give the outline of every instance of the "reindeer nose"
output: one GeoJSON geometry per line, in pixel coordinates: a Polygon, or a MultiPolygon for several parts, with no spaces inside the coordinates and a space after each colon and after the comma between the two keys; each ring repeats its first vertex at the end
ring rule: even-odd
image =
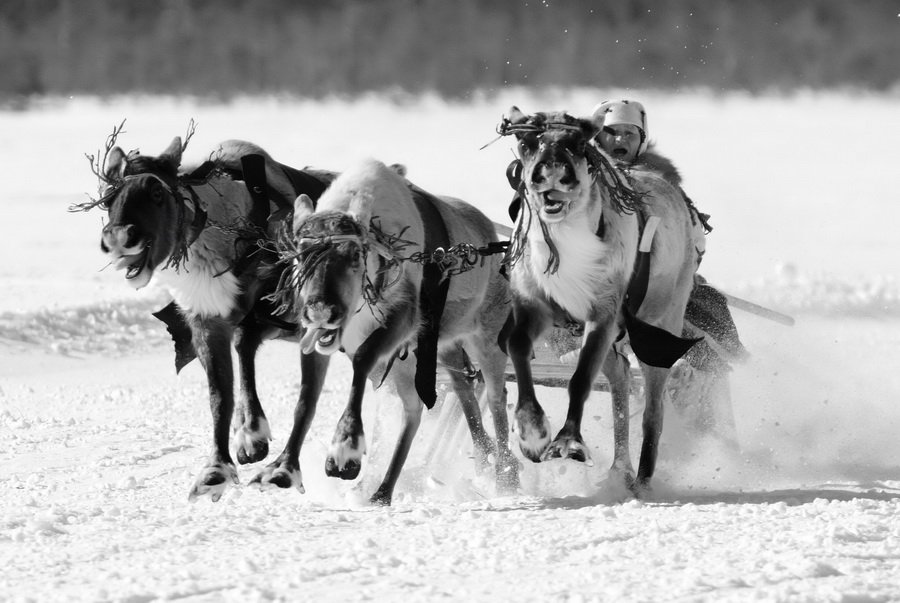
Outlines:
{"type": "Polygon", "coordinates": [[[561,184],[567,186],[577,185],[574,169],[565,150],[555,143],[548,143],[540,146],[531,178],[533,184],[540,185],[547,183],[551,185],[561,184]]]}
{"type": "Polygon", "coordinates": [[[577,185],[577,181],[573,167],[568,161],[548,161],[539,163],[532,172],[532,183],[536,185],[543,184],[548,181],[552,184],[561,184],[567,186],[577,185]]]}
{"type": "Polygon", "coordinates": [[[318,300],[309,300],[303,307],[301,318],[305,325],[332,325],[336,323],[339,316],[339,312],[335,305],[318,300]]]}
{"type": "Polygon", "coordinates": [[[108,225],[102,230],[101,243],[101,250],[105,253],[109,253],[111,249],[126,250],[134,247],[137,243],[135,230],[133,225],[118,226],[108,225]]]}

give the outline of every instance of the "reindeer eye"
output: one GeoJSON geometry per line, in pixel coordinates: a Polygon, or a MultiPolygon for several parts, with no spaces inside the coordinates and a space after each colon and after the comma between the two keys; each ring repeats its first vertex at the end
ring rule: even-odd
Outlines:
{"type": "Polygon", "coordinates": [[[164,197],[162,189],[158,186],[154,186],[151,190],[151,199],[156,205],[160,205],[164,202],[164,197]]]}
{"type": "Polygon", "coordinates": [[[519,146],[521,152],[526,153],[532,153],[537,149],[538,145],[538,138],[533,135],[528,135],[521,138],[519,146]]]}

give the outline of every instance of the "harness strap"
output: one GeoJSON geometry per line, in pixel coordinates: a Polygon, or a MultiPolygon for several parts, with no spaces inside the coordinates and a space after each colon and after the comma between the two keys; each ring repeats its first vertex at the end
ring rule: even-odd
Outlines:
{"type": "Polygon", "coordinates": [[[657,216],[648,216],[642,211],[636,212],[638,218],[640,239],[633,275],[628,287],[623,308],[623,314],[631,348],[640,361],[651,366],[669,368],[702,338],[683,338],[648,323],[638,318],[637,313],[646,296],[649,284],[652,241],[661,219],[657,216]]]}
{"type": "MultiPolygon", "coordinates": [[[[423,323],[417,338],[415,386],[418,394],[428,409],[433,407],[436,401],[436,385],[437,355],[440,324],[449,289],[449,277],[445,278],[440,266],[437,262],[429,262],[423,266],[423,277],[420,295],[420,307],[423,323]]],[[[414,201],[425,228],[424,248],[432,250],[449,246],[449,232],[437,206],[438,199],[414,185],[410,185],[414,201]]]]}
{"type": "MultiPolygon", "coordinates": [[[[305,193],[313,200],[317,200],[326,189],[330,183],[326,178],[325,172],[320,172],[318,177],[310,172],[312,170],[299,170],[282,164],[281,167],[285,175],[290,182],[294,190],[305,193]]],[[[290,211],[294,207],[285,201],[275,196],[277,204],[281,207],[290,206],[290,211]]]]}
{"type": "Polygon", "coordinates": [[[658,216],[650,216],[646,219],[646,223],[644,226],[638,249],[638,252],[643,253],[649,253],[651,249],[653,239],[657,228],[662,219],[658,216]]]}
{"type": "Polygon", "coordinates": [[[241,163],[244,182],[254,204],[249,215],[249,220],[262,231],[266,231],[269,214],[269,199],[265,166],[265,158],[259,154],[249,154],[241,157],[241,163]]]}
{"type": "Polygon", "coordinates": [[[523,166],[521,160],[515,158],[508,166],[506,170],[506,176],[511,187],[516,192],[508,208],[508,214],[514,224],[521,209],[522,200],[525,193],[524,186],[522,179],[523,166]]]}
{"type": "MultiPolygon", "coordinates": [[[[186,246],[189,247],[199,236],[206,226],[208,215],[207,211],[203,207],[199,196],[192,186],[184,186],[190,196],[190,202],[192,206],[193,218],[190,227],[190,233],[186,238],[186,246]]],[[[182,199],[186,202],[188,200],[182,199]]]]}
{"type": "MultiPolygon", "coordinates": [[[[650,247],[656,227],[654,226],[647,239],[647,229],[648,219],[643,211],[637,211],[636,215],[638,220],[638,230],[640,238],[640,243],[636,257],[631,279],[630,279],[625,299],[625,305],[635,316],[646,295],[649,284],[650,262],[651,258],[650,247]]],[[[658,216],[654,224],[659,224],[658,216]]]]}
{"type": "Polygon", "coordinates": [[[207,182],[212,172],[216,170],[217,166],[215,162],[209,160],[206,161],[196,168],[189,174],[182,176],[181,181],[187,185],[198,184],[207,182]]]}
{"type": "MultiPolygon", "coordinates": [[[[241,163],[244,183],[253,203],[248,219],[257,228],[262,232],[266,232],[269,213],[269,197],[267,193],[265,165],[265,158],[259,154],[249,154],[241,157],[241,163]]],[[[256,259],[251,251],[242,254],[236,260],[231,270],[234,275],[240,277],[256,259]]]]}
{"type": "Polygon", "coordinates": [[[165,323],[167,330],[174,341],[175,353],[175,361],[176,375],[185,366],[198,356],[192,342],[192,330],[179,310],[176,302],[172,301],[167,306],[152,314],[156,318],[165,323]]]}

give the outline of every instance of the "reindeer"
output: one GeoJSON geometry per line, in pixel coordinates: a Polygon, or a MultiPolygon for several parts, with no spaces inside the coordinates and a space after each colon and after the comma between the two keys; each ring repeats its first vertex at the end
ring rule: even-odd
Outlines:
{"type": "Polygon", "coordinates": [[[70,208],[83,211],[99,205],[108,211],[108,221],[101,233],[101,250],[123,274],[128,284],[137,290],[153,282],[168,289],[176,301],[157,315],[166,321],[176,343],[176,370],[198,356],[207,376],[213,424],[212,451],[189,493],[190,500],[207,495],[217,502],[230,483],[239,481],[229,448],[229,426],[234,415],[236,455],[240,463],[258,462],[267,456],[271,430],[258,398],[255,381],[255,354],[265,338],[295,334],[295,327],[273,315],[273,306],[263,298],[273,292],[280,276],[272,267],[278,259],[258,246],[257,241],[271,236],[278,221],[268,222],[271,199],[289,207],[294,197],[303,192],[316,198],[327,185],[327,172],[302,172],[277,163],[261,148],[246,141],[228,140],[211,151],[212,159],[195,172],[179,170],[183,152],[194,129],[183,144],[179,136],[157,157],[124,152],[114,143],[121,130],[120,125],[108,139],[103,160],[88,156],[103,186],[100,199],[70,208]],[[237,407],[234,403],[234,380],[230,344],[237,350],[240,388],[237,407]],[[245,166],[257,166],[260,181],[251,189],[241,179],[245,166]]]}
{"type": "MultiPolygon", "coordinates": [[[[499,255],[486,256],[481,267],[474,246],[497,242],[493,225],[482,213],[460,200],[429,195],[380,162],[368,160],[339,175],[315,206],[307,195],[300,195],[295,204],[292,236],[282,243],[284,258],[294,264],[293,272],[279,288],[290,302],[303,329],[301,344],[301,390],[293,428],[283,453],[252,480],[259,485],[304,490],[298,455],[313,417],[331,355],[342,349],[352,360],[353,374],[348,403],[339,422],[326,459],[326,474],[348,480],[357,478],[366,448],[361,411],[366,378],[377,386],[387,374],[402,402],[404,415],[401,433],[384,479],[370,500],[375,504],[390,505],[394,488],[420,422],[423,404],[429,407],[435,402],[435,373],[438,359],[447,366],[462,367],[466,350],[481,367],[485,382],[484,391],[497,433],[496,470],[498,489],[507,492],[518,487],[517,463],[508,447],[508,421],[503,400],[505,356],[497,341],[509,312],[509,289],[500,272],[499,255]],[[451,241],[470,245],[449,246],[451,241]]],[[[450,377],[469,423],[479,463],[483,465],[495,450],[481,423],[479,405],[461,371],[450,371],[450,377]]]]}
{"type": "Polygon", "coordinates": [[[699,260],[703,231],[693,225],[689,210],[678,191],[664,179],[648,171],[623,172],[613,166],[609,158],[590,143],[597,132],[593,122],[563,113],[538,113],[528,116],[513,106],[498,127],[501,135],[515,134],[521,165],[519,192],[524,201],[516,225],[508,256],[513,294],[513,323],[507,346],[516,373],[518,396],[514,418],[519,448],[533,462],[561,457],[590,463],[590,453],[580,433],[584,403],[600,369],[611,384],[614,427],[614,458],[611,471],[637,492],[648,487],[656,465],[658,444],[663,424],[663,388],[671,365],[695,342],[675,336],[682,333],[683,317],[699,260]],[[549,421],[538,401],[533,384],[530,364],[534,341],[551,325],[584,328],[583,338],[576,368],[568,386],[569,403],[565,423],[552,441],[549,421]],[[628,341],[639,360],[644,377],[646,401],[640,462],[636,479],[629,452],[629,417],[630,369],[623,345],[628,341]]]}

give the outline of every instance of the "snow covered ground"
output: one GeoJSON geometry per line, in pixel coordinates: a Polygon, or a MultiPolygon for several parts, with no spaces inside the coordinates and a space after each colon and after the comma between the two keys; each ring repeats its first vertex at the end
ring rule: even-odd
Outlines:
{"type": "MultiPolygon", "coordinates": [[[[703,274],[727,290],[796,315],[792,329],[734,312],[752,359],[734,370],[733,388],[740,454],[689,437],[670,408],[652,495],[640,502],[604,479],[613,447],[608,396],[595,393],[585,415],[585,435],[596,463],[593,468],[567,461],[522,465],[520,494],[497,498],[489,480],[475,474],[465,436],[445,445],[429,464],[425,459],[438,414],[428,412],[391,508],[370,508],[364,502],[380,480],[396,430],[400,404],[384,391],[368,391],[364,417],[371,450],[358,484],[324,477],[325,451],[348,390],[349,364],[336,358],[301,460],[307,492],[259,492],[240,485],[218,502],[187,503],[187,491],[206,454],[210,425],[205,379],[195,362],[176,377],[165,332],[149,314],[166,300],[157,292],[132,293],[113,270],[105,271],[98,247],[99,213],[65,214],[65,208],[97,188],[82,153],[95,152],[113,125],[128,117],[122,145],[157,153],[194,118],[200,126],[187,154],[196,158],[222,138],[254,139],[284,162],[340,169],[364,155],[408,164],[410,177],[428,189],[470,199],[500,222],[510,195],[502,173],[512,154],[505,139],[479,152],[510,103],[528,110],[565,107],[580,112],[622,91],[583,90],[539,95],[518,90],[460,105],[427,98],[396,105],[379,98],[329,102],[245,99],[225,106],[182,99],[58,100],[24,112],[0,111],[0,160],[9,174],[0,198],[7,221],[0,272],[0,600],[189,601],[253,600],[796,601],[900,601],[900,372],[900,290],[894,229],[900,178],[891,142],[900,139],[896,98],[833,94],[769,97],[639,94],[650,112],[652,135],[681,166],[689,195],[714,218],[703,274]],[[864,157],[838,153],[839,116],[850,104],[868,119],[852,124],[869,147],[864,157]]],[[[295,346],[273,341],[260,353],[260,394],[273,428],[272,451],[280,451],[289,430],[299,371],[295,346]]],[[[539,391],[556,429],[566,410],[560,390],[539,391]]],[[[253,466],[239,468],[243,485],[255,474],[253,466]]],[[[638,447],[640,418],[634,415],[633,444],[638,447]]]]}

